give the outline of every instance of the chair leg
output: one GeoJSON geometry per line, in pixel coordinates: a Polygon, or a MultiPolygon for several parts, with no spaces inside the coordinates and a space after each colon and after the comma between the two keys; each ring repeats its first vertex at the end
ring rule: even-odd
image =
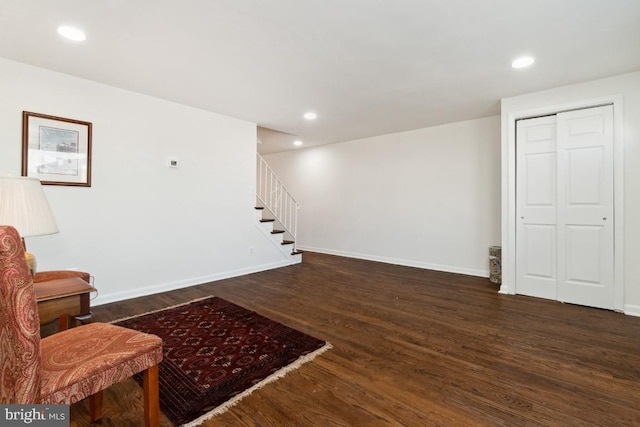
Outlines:
{"type": "Polygon", "coordinates": [[[150,367],[143,372],[143,391],[144,411],[145,427],[158,427],[160,423],[159,398],[159,383],[158,379],[159,377],[158,364],[150,367]]]}
{"type": "Polygon", "coordinates": [[[103,412],[102,414],[103,400],[103,391],[100,391],[90,396],[89,397],[89,402],[90,416],[92,421],[96,421],[102,418],[103,412]]]}

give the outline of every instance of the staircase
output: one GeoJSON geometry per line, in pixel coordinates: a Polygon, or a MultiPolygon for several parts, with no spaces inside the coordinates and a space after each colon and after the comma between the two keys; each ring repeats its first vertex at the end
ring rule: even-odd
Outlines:
{"type": "Polygon", "coordinates": [[[296,262],[302,262],[302,252],[296,249],[295,241],[296,237],[299,205],[280,180],[262,157],[257,153],[257,167],[256,206],[257,218],[263,231],[269,235],[271,239],[287,257],[296,262]]]}

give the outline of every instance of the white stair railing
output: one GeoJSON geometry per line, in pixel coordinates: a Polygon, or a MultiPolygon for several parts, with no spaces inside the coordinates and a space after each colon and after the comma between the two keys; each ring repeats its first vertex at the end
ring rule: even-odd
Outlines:
{"type": "Polygon", "coordinates": [[[295,243],[297,229],[299,205],[267,163],[258,153],[257,155],[257,198],[291,236],[295,243]]]}

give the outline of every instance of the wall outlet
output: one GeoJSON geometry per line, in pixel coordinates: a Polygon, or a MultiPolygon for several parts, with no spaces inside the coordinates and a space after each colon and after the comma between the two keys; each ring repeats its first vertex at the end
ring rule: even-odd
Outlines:
{"type": "Polygon", "coordinates": [[[169,159],[168,158],[167,165],[170,168],[178,168],[178,160],[173,158],[169,159]]]}
{"type": "Polygon", "coordinates": [[[249,247],[249,254],[252,255],[255,253],[255,248],[253,247],[249,247]]]}

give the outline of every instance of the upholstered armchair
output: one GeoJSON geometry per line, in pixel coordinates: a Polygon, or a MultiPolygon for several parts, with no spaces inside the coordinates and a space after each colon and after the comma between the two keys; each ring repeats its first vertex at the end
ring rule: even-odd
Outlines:
{"type": "Polygon", "coordinates": [[[102,418],[102,392],[109,386],[143,371],[144,426],[159,426],[158,380],[158,364],[162,359],[162,341],[159,337],[105,323],[94,323],[81,326],[41,339],[38,313],[32,278],[25,260],[23,246],[17,231],[11,226],[0,226],[0,404],[72,404],[88,397],[92,420],[102,418]]]}

